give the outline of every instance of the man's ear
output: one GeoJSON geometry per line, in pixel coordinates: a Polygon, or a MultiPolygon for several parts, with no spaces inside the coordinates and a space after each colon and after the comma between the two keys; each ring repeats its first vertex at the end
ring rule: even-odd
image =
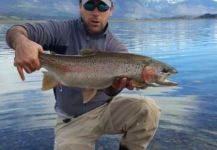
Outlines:
{"type": "Polygon", "coordinates": [[[109,9],[111,9],[110,11],[110,15],[111,17],[114,9],[114,6],[113,6],[109,9]]]}
{"type": "Polygon", "coordinates": [[[110,15],[111,18],[112,15],[112,10],[109,15],[110,15]]]}

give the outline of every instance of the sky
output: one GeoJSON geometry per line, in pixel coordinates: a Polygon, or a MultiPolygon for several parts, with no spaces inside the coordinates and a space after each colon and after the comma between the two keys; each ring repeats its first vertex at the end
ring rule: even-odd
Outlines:
{"type": "MultiPolygon", "coordinates": [[[[158,18],[163,17],[180,16],[187,15],[196,16],[201,15],[207,13],[217,13],[217,0],[113,0],[115,5],[113,16],[115,18],[158,18]]],[[[63,0],[65,1],[59,0],[0,0],[0,14],[8,14],[18,16],[43,16],[47,17],[54,16],[78,16],[79,14],[78,0],[63,0]]]]}

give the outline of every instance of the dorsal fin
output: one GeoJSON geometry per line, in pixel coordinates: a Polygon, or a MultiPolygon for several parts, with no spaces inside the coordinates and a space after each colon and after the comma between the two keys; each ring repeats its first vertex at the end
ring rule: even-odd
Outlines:
{"type": "Polygon", "coordinates": [[[94,55],[98,52],[96,50],[92,49],[81,49],[80,52],[81,55],[94,55]]]}

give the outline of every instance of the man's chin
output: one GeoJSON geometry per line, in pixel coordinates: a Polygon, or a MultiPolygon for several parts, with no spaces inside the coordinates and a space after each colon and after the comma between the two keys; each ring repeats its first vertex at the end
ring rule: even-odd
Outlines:
{"type": "Polygon", "coordinates": [[[104,30],[99,26],[91,26],[90,28],[89,26],[88,32],[91,34],[97,34],[102,32],[104,30]]]}
{"type": "Polygon", "coordinates": [[[104,30],[99,27],[90,27],[92,28],[88,28],[90,29],[88,30],[90,34],[97,34],[102,32],[104,30]]]}

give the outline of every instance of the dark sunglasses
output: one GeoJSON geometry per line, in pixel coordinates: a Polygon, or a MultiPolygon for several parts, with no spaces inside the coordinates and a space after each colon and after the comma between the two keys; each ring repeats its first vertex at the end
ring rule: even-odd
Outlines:
{"type": "Polygon", "coordinates": [[[91,1],[88,1],[88,2],[83,5],[83,8],[84,6],[85,10],[90,11],[92,11],[97,7],[100,12],[106,12],[109,8],[109,6],[103,2],[101,0],[99,3],[95,3],[91,1]]]}

